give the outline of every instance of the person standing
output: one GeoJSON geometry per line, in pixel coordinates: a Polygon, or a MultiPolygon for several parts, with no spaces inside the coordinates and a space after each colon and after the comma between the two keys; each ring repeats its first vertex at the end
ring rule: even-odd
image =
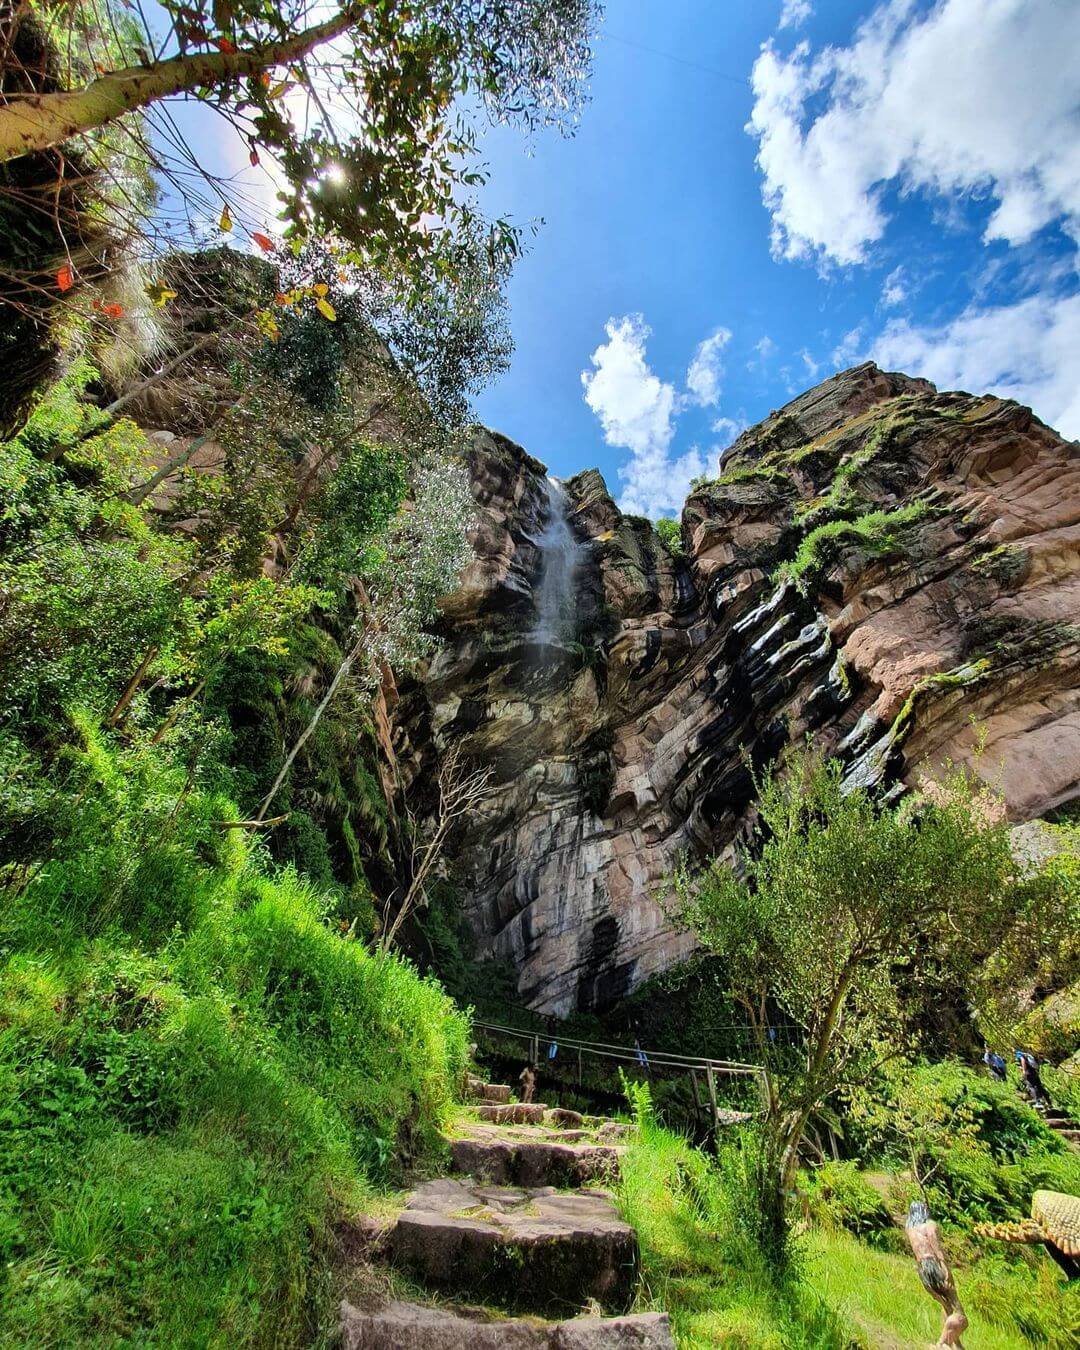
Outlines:
{"type": "Polygon", "coordinates": [[[989,1046],[985,1046],[982,1058],[989,1070],[991,1077],[998,1081],[1007,1082],[1007,1074],[1006,1063],[1003,1057],[990,1049],[989,1046]]]}
{"type": "Polygon", "coordinates": [[[1031,1053],[1017,1049],[1014,1054],[1019,1066],[1025,1090],[1035,1108],[1039,1110],[1046,1110],[1051,1104],[1039,1072],[1037,1062],[1031,1053]]]}

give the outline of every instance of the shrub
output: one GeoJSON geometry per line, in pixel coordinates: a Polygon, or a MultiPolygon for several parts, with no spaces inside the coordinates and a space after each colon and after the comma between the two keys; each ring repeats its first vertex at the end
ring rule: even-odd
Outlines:
{"type": "Polygon", "coordinates": [[[830,1162],[812,1169],[804,1176],[811,1215],[815,1221],[827,1227],[842,1228],[858,1236],[872,1241],[892,1228],[892,1219],[884,1200],[862,1175],[853,1161],[830,1162]]]}
{"type": "Polygon", "coordinates": [[[62,1323],[71,1341],[177,1345],[298,1343],[326,1270],[328,1226],[342,1210],[362,1202],[365,1191],[432,1149],[466,1060],[467,1026],[441,989],[395,957],[372,954],[326,921],[335,901],[290,869],[273,871],[239,832],[215,828],[236,809],[210,786],[200,786],[151,748],[116,751],[88,733],[70,756],[73,781],[94,784],[83,800],[85,820],[64,793],[51,820],[55,856],[10,895],[0,925],[0,1252],[9,1280],[0,1312],[0,1341],[36,1344],[62,1323]]]}

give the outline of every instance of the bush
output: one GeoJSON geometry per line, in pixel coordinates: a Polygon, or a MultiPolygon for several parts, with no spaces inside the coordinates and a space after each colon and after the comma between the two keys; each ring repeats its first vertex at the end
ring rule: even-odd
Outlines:
{"type": "Polygon", "coordinates": [[[371,954],[326,921],[335,901],[291,870],[272,871],[240,833],[214,827],[236,811],[221,794],[192,784],[154,749],[114,751],[87,734],[69,769],[98,789],[84,797],[85,821],[64,793],[50,823],[56,858],[32,874],[5,906],[0,936],[0,1252],[9,1279],[0,1312],[0,1341],[24,1344],[45,1342],[60,1324],[71,1342],[185,1346],[295,1343],[308,1333],[326,1270],[329,1226],[337,1215],[433,1149],[466,1059],[467,1026],[441,989],[397,958],[371,954]]]}
{"type": "Polygon", "coordinates": [[[811,1215],[815,1222],[830,1228],[841,1228],[872,1242],[892,1230],[892,1220],[889,1210],[883,1199],[864,1177],[852,1161],[830,1162],[809,1171],[804,1177],[811,1215]]]}
{"type": "MultiPolygon", "coordinates": [[[[854,1099],[854,1134],[864,1158],[922,1177],[934,1217],[969,1228],[973,1222],[1020,1217],[1029,1213],[1033,1191],[1044,1187],[1080,1194],[1080,1159],[1021,1099],[1014,1084],[1000,1084],[953,1061],[936,1064],[901,1065],[854,1099]]],[[[918,1190],[912,1182],[908,1198],[914,1198],[918,1190]]]]}

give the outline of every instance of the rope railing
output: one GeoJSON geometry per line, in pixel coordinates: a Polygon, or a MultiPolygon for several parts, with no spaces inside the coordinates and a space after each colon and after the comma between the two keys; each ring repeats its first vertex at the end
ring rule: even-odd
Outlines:
{"type": "Polygon", "coordinates": [[[714,1128],[721,1123],[716,1087],[717,1077],[753,1077],[764,1095],[766,1088],[766,1075],[762,1066],[736,1061],[699,1056],[687,1056],[635,1046],[628,1046],[566,1038],[559,1035],[475,1020],[472,1029],[489,1037],[509,1038],[528,1043],[530,1063],[540,1063],[540,1046],[554,1043],[565,1061],[565,1052],[577,1052],[579,1072],[583,1056],[624,1064],[636,1065],[647,1070],[664,1069],[687,1073],[690,1077],[695,1103],[700,1110],[704,1108],[699,1096],[698,1075],[704,1079],[708,1097],[708,1105],[714,1128]]]}

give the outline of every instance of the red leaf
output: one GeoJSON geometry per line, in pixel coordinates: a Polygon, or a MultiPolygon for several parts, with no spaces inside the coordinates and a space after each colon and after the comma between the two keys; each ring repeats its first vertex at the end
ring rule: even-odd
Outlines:
{"type": "Polygon", "coordinates": [[[72,269],[70,265],[66,264],[59,269],[56,275],[56,279],[58,287],[61,292],[67,292],[72,288],[74,281],[72,269]]]}
{"type": "Polygon", "coordinates": [[[116,319],[122,316],[123,312],[123,306],[116,303],[105,304],[99,300],[95,300],[92,307],[97,310],[104,316],[109,319],[116,319]]]}
{"type": "Polygon", "coordinates": [[[263,233],[257,232],[253,232],[251,236],[255,243],[265,252],[269,253],[274,251],[275,246],[273,240],[263,233]]]}
{"type": "Polygon", "coordinates": [[[237,49],[234,43],[229,39],[225,37],[220,37],[213,40],[213,44],[224,54],[235,54],[237,49]]]}
{"type": "Polygon", "coordinates": [[[252,167],[258,166],[260,162],[260,158],[257,150],[253,146],[249,153],[249,161],[252,167]]]}

